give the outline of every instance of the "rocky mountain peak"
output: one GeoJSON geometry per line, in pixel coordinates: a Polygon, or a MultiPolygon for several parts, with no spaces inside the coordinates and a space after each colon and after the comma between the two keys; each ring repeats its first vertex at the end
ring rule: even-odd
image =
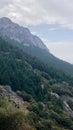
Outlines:
{"type": "Polygon", "coordinates": [[[17,42],[27,46],[29,47],[30,46],[35,46],[42,49],[48,50],[46,46],[43,42],[39,37],[35,36],[32,34],[31,33],[28,28],[23,27],[17,24],[12,22],[9,18],[3,17],[4,18],[0,18],[0,33],[2,36],[10,38],[12,40],[18,41],[17,42]]]}
{"type": "Polygon", "coordinates": [[[6,23],[4,24],[8,23],[11,23],[11,20],[10,19],[6,17],[2,17],[1,19],[0,17],[0,23],[6,23]]]}

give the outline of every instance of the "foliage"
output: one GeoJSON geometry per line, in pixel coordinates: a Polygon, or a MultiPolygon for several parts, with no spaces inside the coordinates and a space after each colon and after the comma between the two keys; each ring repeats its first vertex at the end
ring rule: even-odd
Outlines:
{"type": "Polygon", "coordinates": [[[20,105],[19,109],[18,107],[14,105],[12,101],[8,101],[10,100],[7,98],[1,99],[0,97],[0,130],[14,130],[12,129],[17,130],[35,130],[33,126],[30,126],[27,116],[25,115],[25,111],[20,105]]]}
{"type": "MultiPolygon", "coordinates": [[[[25,109],[21,107],[17,107],[17,105],[14,105],[12,101],[9,100],[9,98],[0,99],[0,129],[3,130],[13,130],[11,129],[18,130],[63,130],[61,129],[72,130],[73,128],[73,118],[71,117],[65,112],[63,100],[62,101],[61,96],[65,95],[69,96],[73,99],[73,87],[72,89],[73,83],[73,77],[70,76],[47,65],[40,61],[36,58],[28,55],[15,46],[10,43],[10,41],[6,41],[2,38],[0,36],[0,84],[5,85],[10,85],[14,91],[16,91],[17,94],[23,98],[24,102],[29,103],[29,106],[27,106],[28,114],[25,114],[25,109]]],[[[73,105],[71,101],[68,101],[68,103],[72,110],[73,105]]],[[[0,93],[2,93],[2,90],[0,90],[0,93]]]]}

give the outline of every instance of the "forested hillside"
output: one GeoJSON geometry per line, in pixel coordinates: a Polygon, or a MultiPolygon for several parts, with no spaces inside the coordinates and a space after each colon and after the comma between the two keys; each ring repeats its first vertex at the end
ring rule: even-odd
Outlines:
{"type": "Polygon", "coordinates": [[[8,42],[10,38],[10,42],[13,46],[13,44],[17,46],[15,47],[19,47],[19,49],[21,49],[26,53],[32,56],[35,56],[36,57],[43,62],[51,67],[60,71],[62,71],[69,74],[73,76],[73,65],[64,61],[59,59],[52,54],[51,54],[49,50],[44,43],[40,38],[32,34],[28,28],[21,26],[11,21],[9,18],[3,17],[4,18],[0,18],[0,35],[5,38],[8,42]]]}
{"type": "Polygon", "coordinates": [[[0,129],[3,130],[46,130],[73,130],[73,78],[65,73],[57,70],[45,64],[37,59],[37,58],[29,56],[20,49],[13,44],[4,40],[1,36],[0,39],[0,85],[2,85],[0,88],[0,129]],[[8,87],[8,88],[3,86],[7,85],[11,86],[12,90],[8,87]],[[16,92],[14,94],[13,90],[14,91],[16,92]]]}

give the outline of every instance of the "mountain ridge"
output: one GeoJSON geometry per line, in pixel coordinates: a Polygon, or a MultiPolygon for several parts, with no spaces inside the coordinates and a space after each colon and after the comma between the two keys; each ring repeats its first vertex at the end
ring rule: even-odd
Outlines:
{"type": "Polygon", "coordinates": [[[47,49],[47,48],[43,42],[38,37],[31,34],[28,28],[23,28],[25,27],[20,26],[17,24],[12,22],[10,19],[6,18],[1,18],[0,21],[1,21],[0,24],[0,35],[3,36],[8,42],[10,39],[10,43],[14,44],[14,45],[19,47],[22,50],[28,54],[34,57],[34,56],[38,58],[39,60],[43,61],[43,62],[51,67],[51,66],[56,69],[64,72],[69,74],[73,76],[73,65],[69,63],[62,60],[61,60],[50,53],[49,49],[47,49]]]}
{"type": "Polygon", "coordinates": [[[23,27],[11,21],[9,18],[3,17],[4,18],[0,18],[0,33],[4,36],[10,37],[9,38],[14,40],[20,43],[28,46],[29,45],[30,46],[31,45],[39,47],[39,48],[48,50],[46,46],[39,37],[36,36],[32,34],[31,33],[28,28],[23,27]],[[26,44],[23,43],[27,42],[26,43],[26,44]]]}

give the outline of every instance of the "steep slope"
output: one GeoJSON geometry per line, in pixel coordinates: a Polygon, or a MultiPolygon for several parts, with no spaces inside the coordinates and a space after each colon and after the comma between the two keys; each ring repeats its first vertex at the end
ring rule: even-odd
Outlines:
{"type": "MultiPolygon", "coordinates": [[[[50,80],[52,78],[60,82],[64,80],[65,81],[66,81],[71,85],[73,85],[73,79],[72,77],[65,74],[60,71],[58,71],[50,67],[49,67],[42,62],[41,62],[34,57],[32,57],[28,55],[22,51],[18,48],[13,45],[10,44],[10,41],[9,43],[4,40],[4,39],[0,37],[0,84],[7,85],[5,84],[12,86],[14,90],[18,90],[16,89],[23,90],[23,89],[27,92],[31,94],[35,97],[37,93],[37,88],[41,93],[42,89],[39,89],[39,86],[43,85],[42,84],[41,76],[42,75],[47,76],[45,77],[49,79],[50,80]],[[43,72],[41,74],[40,76],[38,73],[42,72],[41,71],[43,72]],[[28,87],[31,86],[30,88],[28,87]]],[[[48,83],[47,84],[48,86],[48,83]]],[[[43,93],[42,94],[43,96],[43,93]]]]}
{"type": "Polygon", "coordinates": [[[16,45],[9,42],[11,41],[8,42],[1,37],[0,38],[0,85],[1,83],[0,90],[0,129],[5,130],[45,130],[46,127],[46,130],[72,130],[73,128],[73,105],[72,107],[73,101],[73,78],[62,72],[49,67],[35,58],[28,55],[15,46],[16,45]],[[10,85],[11,87],[12,88],[5,86],[3,85],[10,85]],[[12,91],[14,90],[15,92],[12,91]]]}
{"type": "MultiPolygon", "coordinates": [[[[33,98],[31,102],[26,101],[22,101],[24,100],[14,92],[12,91],[10,86],[1,86],[0,84],[0,129],[3,130],[37,130],[45,130],[46,127],[46,130],[64,130],[62,129],[68,130],[72,130],[73,128],[73,112],[69,105],[68,105],[67,101],[69,98],[69,102],[68,100],[69,104],[71,100],[72,104],[71,98],[73,101],[73,97],[67,96],[67,100],[63,97],[54,92],[49,92],[48,99],[46,102],[36,102],[33,98]]],[[[60,87],[60,84],[58,84],[58,86],[56,84],[56,87],[60,87]]],[[[70,92],[70,88],[67,87],[67,88],[70,92]]],[[[19,94],[21,94],[20,90],[18,93],[19,94]]],[[[53,88],[54,90],[54,85],[53,88]]],[[[64,83],[63,85],[65,85],[64,83]]]]}
{"type": "Polygon", "coordinates": [[[38,37],[31,34],[29,30],[29,29],[23,27],[18,25],[19,24],[13,23],[10,19],[3,17],[5,18],[0,18],[0,34],[5,38],[9,40],[9,39],[12,40],[12,44],[14,42],[15,45],[24,50],[24,52],[25,52],[32,55],[32,56],[36,56],[38,58],[42,61],[50,66],[51,66],[57,69],[72,75],[73,77],[73,65],[70,64],[57,58],[51,54],[47,48],[42,41],[38,37]]]}
{"type": "Polygon", "coordinates": [[[39,48],[49,50],[47,48],[40,39],[41,38],[39,38],[36,36],[31,34],[28,28],[24,28],[24,27],[17,25],[19,24],[13,23],[10,19],[3,17],[5,18],[1,18],[0,21],[0,33],[4,36],[6,36],[13,40],[14,40],[22,44],[22,45],[30,47],[30,46],[34,46],[39,47],[39,48]]]}
{"type": "Polygon", "coordinates": [[[17,130],[35,130],[35,128],[30,124],[29,123],[29,118],[27,117],[28,115],[28,110],[25,108],[23,99],[20,98],[22,97],[19,97],[16,93],[12,91],[10,86],[1,86],[0,84],[0,130],[14,130],[12,129],[17,130]]]}

